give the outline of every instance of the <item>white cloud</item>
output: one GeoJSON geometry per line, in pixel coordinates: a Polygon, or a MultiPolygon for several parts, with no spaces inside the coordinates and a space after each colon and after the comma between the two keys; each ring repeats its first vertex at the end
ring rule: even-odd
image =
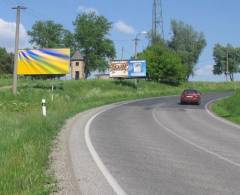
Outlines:
{"type": "Polygon", "coordinates": [[[98,10],[94,8],[82,6],[83,5],[79,6],[77,11],[80,13],[87,13],[96,12],[94,13],[98,14],[98,10]]]}
{"type": "Polygon", "coordinates": [[[120,20],[118,21],[115,23],[114,22],[114,27],[117,31],[128,34],[134,34],[135,32],[134,28],[131,26],[120,20]]]}
{"type": "MultiPolygon", "coordinates": [[[[14,51],[15,45],[15,38],[16,24],[13,22],[8,22],[0,18],[0,47],[3,47],[7,49],[7,51],[14,51]]],[[[28,37],[27,32],[24,26],[21,23],[20,27],[19,40],[19,48],[25,48],[30,46],[28,42],[28,37]]]]}

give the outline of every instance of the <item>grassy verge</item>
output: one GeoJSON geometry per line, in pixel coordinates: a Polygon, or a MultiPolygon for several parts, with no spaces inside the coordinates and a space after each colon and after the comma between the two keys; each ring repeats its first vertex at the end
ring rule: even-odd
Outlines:
{"type": "Polygon", "coordinates": [[[46,174],[48,167],[48,157],[53,140],[61,128],[65,120],[79,112],[83,111],[90,108],[119,101],[148,97],[178,94],[185,88],[196,88],[202,91],[213,91],[234,89],[233,83],[187,83],[177,87],[154,83],[152,82],[140,81],[137,88],[132,82],[104,81],[99,81],[94,80],[90,81],[25,81],[25,85],[20,85],[17,96],[13,96],[10,90],[1,91],[0,94],[0,185],[0,194],[49,194],[54,188],[53,178],[46,174]],[[45,98],[47,102],[47,111],[48,117],[44,119],[41,115],[41,108],[40,103],[42,98],[45,98]],[[53,82],[55,86],[54,97],[54,101],[51,101],[51,86],[53,82]]]}
{"type": "Polygon", "coordinates": [[[212,110],[217,114],[217,115],[222,117],[235,123],[240,124],[240,91],[238,90],[234,95],[228,98],[220,100],[211,105],[212,110]]]}
{"type": "Polygon", "coordinates": [[[12,81],[12,79],[11,75],[0,75],[0,87],[4,86],[8,86],[11,85],[12,81]]]}
{"type": "MultiPolygon", "coordinates": [[[[0,75],[0,88],[5,86],[9,86],[12,85],[13,81],[12,75],[0,75]]],[[[31,84],[31,80],[29,78],[19,77],[18,80],[18,87],[20,83],[22,85],[24,86],[29,84],[30,82],[31,84]]]]}

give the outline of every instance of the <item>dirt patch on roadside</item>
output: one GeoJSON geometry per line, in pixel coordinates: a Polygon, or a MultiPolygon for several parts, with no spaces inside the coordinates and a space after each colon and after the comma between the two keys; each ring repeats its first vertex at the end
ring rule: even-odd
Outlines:
{"type": "Polygon", "coordinates": [[[77,187],[76,181],[73,177],[71,166],[71,160],[69,154],[68,148],[68,144],[69,136],[71,131],[72,125],[77,117],[74,117],[74,118],[67,120],[66,123],[60,132],[55,140],[54,140],[51,154],[49,158],[50,158],[50,163],[51,165],[50,170],[50,174],[57,178],[55,189],[52,195],[72,195],[81,194],[77,187]]]}

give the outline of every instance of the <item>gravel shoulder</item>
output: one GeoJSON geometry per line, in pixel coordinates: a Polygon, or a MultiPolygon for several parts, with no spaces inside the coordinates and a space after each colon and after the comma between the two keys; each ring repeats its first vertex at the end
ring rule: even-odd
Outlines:
{"type": "Polygon", "coordinates": [[[106,106],[90,110],[79,114],[72,118],[68,120],[55,140],[52,152],[50,156],[50,160],[51,166],[50,171],[53,172],[57,179],[58,191],[51,194],[56,195],[61,195],[65,194],[72,195],[81,194],[85,195],[98,194],[110,195],[115,193],[113,191],[93,160],[89,152],[85,142],[84,135],[84,129],[87,122],[94,114],[108,108],[112,107],[113,105],[109,106],[106,106]]]}

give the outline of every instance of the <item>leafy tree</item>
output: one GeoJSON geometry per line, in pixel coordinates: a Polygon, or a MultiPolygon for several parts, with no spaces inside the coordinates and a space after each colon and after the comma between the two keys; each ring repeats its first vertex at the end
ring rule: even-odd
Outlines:
{"type": "Polygon", "coordinates": [[[99,16],[94,12],[79,14],[76,18],[74,22],[75,30],[75,36],[76,48],[81,50],[81,51],[85,57],[85,64],[86,62],[85,71],[85,75],[88,76],[91,71],[97,70],[104,71],[108,66],[108,59],[114,58],[115,54],[115,49],[112,41],[107,38],[112,25],[104,16],[99,16]]]}
{"type": "Polygon", "coordinates": [[[3,73],[7,73],[12,74],[13,70],[13,63],[14,55],[12,53],[8,53],[5,48],[0,48],[0,71],[1,75],[3,73]]]}
{"type": "Polygon", "coordinates": [[[32,26],[32,30],[30,31],[28,31],[28,35],[31,37],[30,42],[31,43],[38,47],[43,48],[58,48],[65,47],[68,45],[70,45],[72,40],[70,40],[70,32],[64,29],[63,26],[52,21],[38,21],[32,26]]]}
{"type": "Polygon", "coordinates": [[[156,81],[164,82],[168,83],[177,84],[185,80],[187,72],[186,66],[182,63],[181,59],[176,53],[165,46],[165,45],[161,43],[159,44],[154,44],[154,45],[147,48],[140,54],[138,56],[139,59],[146,59],[147,61],[147,75],[148,79],[156,81]]]}
{"type": "Polygon", "coordinates": [[[64,47],[69,48],[70,48],[71,54],[72,56],[73,54],[76,50],[76,46],[74,38],[74,34],[72,33],[68,30],[64,30],[63,43],[64,47]]]}
{"type": "Polygon", "coordinates": [[[235,73],[239,72],[240,58],[240,48],[234,48],[232,45],[228,44],[227,46],[223,46],[219,44],[216,44],[214,48],[214,52],[213,53],[215,64],[213,67],[213,73],[217,75],[224,74],[225,74],[227,81],[229,75],[231,81],[235,80],[234,79],[234,73],[235,73]]]}
{"type": "Polygon", "coordinates": [[[186,79],[188,80],[190,76],[194,74],[194,68],[203,49],[206,45],[206,41],[204,37],[203,33],[196,32],[193,28],[193,27],[182,22],[178,22],[174,19],[171,23],[173,34],[172,38],[169,42],[169,47],[176,51],[182,59],[182,62],[187,65],[187,72],[186,79]]]}

